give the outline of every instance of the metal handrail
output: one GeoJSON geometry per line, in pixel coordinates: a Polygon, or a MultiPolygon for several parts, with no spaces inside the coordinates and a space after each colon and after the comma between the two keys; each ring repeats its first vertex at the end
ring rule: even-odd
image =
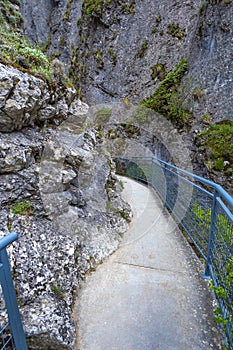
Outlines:
{"type": "Polygon", "coordinates": [[[10,233],[6,236],[2,237],[0,240],[0,250],[6,249],[5,248],[16,240],[18,239],[18,237],[17,233],[13,232],[10,233]]]}
{"type": "Polygon", "coordinates": [[[152,157],[122,156],[115,158],[117,167],[117,174],[125,175],[148,184],[154,188],[160,197],[164,205],[170,212],[173,217],[193,243],[197,252],[205,261],[205,268],[204,277],[212,280],[223,316],[226,320],[225,331],[228,339],[228,343],[233,349],[233,288],[229,288],[229,281],[225,281],[229,274],[228,270],[233,264],[233,198],[220,185],[184,170],[177,167],[158,158],[152,157]],[[223,288],[226,294],[225,298],[220,296],[217,292],[218,288],[223,288]]]}
{"type": "Polygon", "coordinates": [[[212,181],[211,181],[199,176],[177,167],[162,160],[158,158],[153,158],[160,162],[162,164],[164,164],[180,172],[193,178],[198,181],[215,189],[228,203],[231,208],[233,208],[233,199],[227,191],[223,189],[223,187],[218,184],[217,184],[212,181]]]}
{"type": "Polygon", "coordinates": [[[0,350],[6,349],[19,350],[28,350],[27,346],[24,332],[18,307],[16,295],[13,283],[9,260],[6,249],[8,245],[14,242],[19,236],[13,232],[5,236],[0,239],[0,281],[2,294],[1,296],[4,300],[5,304],[4,308],[0,310],[1,319],[0,326],[0,350]]]}

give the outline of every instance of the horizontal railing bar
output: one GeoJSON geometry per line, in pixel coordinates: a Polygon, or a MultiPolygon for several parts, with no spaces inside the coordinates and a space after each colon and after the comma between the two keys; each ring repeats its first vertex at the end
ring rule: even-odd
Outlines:
{"type": "MultiPolygon", "coordinates": [[[[194,182],[193,182],[190,180],[184,177],[180,174],[177,173],[170,169],[166,168],[166,172],[167,171],[170,173],[175,174],[178,178],[187,183],[198,189],[201,189],[201,191],[208,195],[211,198],[213,198],[214,194],[210,192],[204,188],[194,182]]],[[[164,167],[163,169],[165,169],[164,167]]]]}
{"type": "Polygon", "coordinates": [[[155,158],[157,161],[181,172],[182,173],[192,177],[193,178],[207,185],[208,185],[218,191],[218,192],[229,204],[233,209],[233,199],[229,194],[229,193],[224,190],[221,186],[217,184],[212,181],[205,179],[197,175],[191,173],[185,170],[179,168],[162,160],[158,158],[155,158]]]}
{"type": "Polygon", "coordinates": [[[225,331],[229,344],[233,350],[232,328],[232,320],[231,315],[233,307],[232,304],[232,295],[226,280],[229,276],[227,269],[227,264],[231,262],[233,244],[232,239],[233,209],[233,197],[219,185],[211,181],[177,167],[174,165],[155,157],[127,156],[114,157],[119,161],[119,172],[137,180],[145,182],[156,190],[164,205],[186,233],[200,255],[205,261],[205,271],[202,276],[205,278],[212,278],[213,284],[217,288],[220,286],[224,288],[227,297],[221,297],[216,294],[225,324],[225,331]],[[148,162],[151,162],[150,167],[148,167],[148,162]],[[122,164],[126,166],[121,169],[122,164]]]}
{"type": "Polygon", "coordinates": [[[0,239],[0,250],[2,250],[6,248],[7,246],[13,242],[18,239],[18,234],[14,232],[9,233],[7,236],[5,236],[0,239]]]}
{"type": "Polygon", "coordinates": [[[233,224],[233,214],[231,212],[220,198],[217,198],[217,201],[223,210],[224,210],[232,224],[233,224]]]}

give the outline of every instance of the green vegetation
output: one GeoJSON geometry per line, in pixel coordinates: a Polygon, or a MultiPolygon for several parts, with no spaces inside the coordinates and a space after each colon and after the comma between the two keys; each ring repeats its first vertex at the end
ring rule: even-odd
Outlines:
{"type": "Polygon", "coordinates": [[[199,87],[197,88],[195,88],[192,92],[192,93],[194,100],[199,101],[197,102],[201,102],[202,98],[203,97],[205,93],[203,89],[199,87]]]}
{"type": "Polygon", "coordinates": [[[32,215],[33,211],[32,206],[32,202],[30,201],[26,201],[22,200],[14,204],[12,208],[12,212],[15,214],[21,215],[24,216],[28,215],[32,215]]]}
{"type": "Polygon", "coordinates": [[[15,1],[12,3],[11,1],[7,0],[0,0],[0,23],[1,27],[3,25],[5,26],[6,22],[9,26],[16,28],[20,26],[23,22],[23,18],[21,14],[19,12],[14,5],[14,3],[19,6],[20,5],[20,1],[15,1]]]}
{"type": "Polygon", "coordinates": [[[152,69],[152,73],[151,74],[152,79],[156,79],[157,78],[162,81],[166,76],[166,70],[164,64],[160,63],[158,63],[154,65],[151,69],[152,69]]]}
{"type": "Polygon", "coordinates": [[[209,162],[210,167],[218,171],[223,171],[230,176],[233,172],[233,121],[226,120],[212,125],[206,130],[202,131],[197,137],[197,142],[199,147],[199,151],[204,151],[205,155],[209,162]]]}
{"type": "Polygon", "coordinates": [[[134,8],[135,2],[135,0],[128,0],[123,1],[119,0],[83,0],[82,8],[83,14],[89,17],[93,16],[102,17],[103,14],[107,7],[112,3],[114,3],[117,7],[117,5],[121,6],[122,11],[133,15],[135,12],[134,8]]]}
{"type": "Polygon", "coordinates": [[[202,116],[202,120],[204,124],[206,124],[210,125],[211,121],[211,116],[209,114],[205,114],[202,116]]]}
{"type": "Polygon", "coordinates": [[[83,12],[86,16],[91,16],[96,15],[101,16],[107,5],[108,5],[114,0],[83,0],[82,8],[83,12]]]}
{"type": "Polygon", "coordinates": [[[28,39],[22,34],[20,30],[20,26],[23,21],[21,14],[18,12],[16,8],[10,1],[6,0],[4,1],[0,1],[0,41],[1,45],[0,56],[0,62],[5,64],[12,65],[17,68],[30,73],[37,74],[46,79],[48,79],[50,75],[50,63],[47,56],[44,54],[39,46],[34,47],[30,44],[28,39]]]}
{"type": "Polygon", "coordinates": [[[62,288],[63,287],[61,287],[58,285],[56,285],[52,283],[50,286],[52,292],[55,294],[60,298],[64,298],[64,292],[62,288]]]}
{"type": "Polygon", "coordinates": [[[159,14],[158,14],[155,19],[155,24],[152,29],[152,34],[154,34],[158,33],[158,28],[162,20],[162,16],[159,14]]]}
{"type": "Polygon", "coordinates": [[[106,203],[106,210],[117,214],[120,214],[121,217],[128,222],[130,221],[130,216],[128,212],[123,209],[119,209],[113,206],[112,202],[109,199],[106,203]]]}
{"type": "Polygon", "coordinates": [[[95,57],[99,68],[102,68],[104,65],[103,58],[102,60],[103,53],[102,49],[99,49],[95,52],[94,53],[95,57]]]}
{"type": "Polygon", "coordinates": [[[123,181],[117,178],[117,184],[118,182],[122,190],[124,189],[124,185],[123,181]]]}
{"type": "Polygon", "coordinates": [[[188,64],[187,59],[182,59],[178,64],[172,71],[168,73],[158,88],[153,95],[149,98],[141,102],[141,104],[158,112],[162,114],[177,125],[177,127],[182,127],[188,124],[191,114],[189,110],[183,108],[182,104],[184,100],[184,90],[185,86],[181,87],[181,81],[184,76],[188,71],[188,64]]]}
{"type": "Polygon", "coordinates": [[[186,35],[186,31],[185,29],[181,29],[179,26],[179,24],[171,23],[172,24],[168,24],[167,31],[167,33],[173,37],[178,38],[176,39],[181,39],[186,35]]]}
{"type": "Polygon", "coordinates": [[[117,232],[120,237],[123,238],[124,234],[122,231],[119,231],[117,232]]]}
{"type": "Polygon", "coordinates": [[[127,212],[123,209],[119,211],[119,213],[123,219],[124,219],[129,222],[130,222],[130,217],[128,212],[127,212]]]}
{"type": "Polygon", "coordinates": [[[64,36],[61,36],[59,40],[59,45],[64,47],[66,44],[66,40],[64,36]]]}
{"type": "Polygon", "coordinates": [[[129,4],[125,4],[127,3],[121,1],[121,5],[123,12],[130,13],[128,14],[134,15],[135,13],[134,4],[135,6],[135,0],[130,0],[129,4]]]}
{"type": "MultiPolygon", "coordinates": [[[[233,295],[233,259],[230,255],[230,250],[228,249],[232,246],[233,234],[233,229],[227,216],[219,213],[216,218],[216,222],[215,226],[216,230],[216,234],[214,240],[214,244],[217,244],[218,254],[214,257],[215,263],[218,267],[215,272],[215,277],[218,282],[218,285],[214,285],[212,281],[210,284],[210,288],[215,294],[219,303],[215,311],[214,321],[222,326],[225,333],[227,324],[230,331],[230,336],[233,336],[233,320],[230,312],[233,295]],[[224,305],[225,313],[222,312],[220,305],[224,305]]],[[[198,231],[204,242],[208,242],[209,232],[211,224],[211,217],[212,213],[211,209],[205,209],[200,205],[193,202],[192,211],[195,216],[196,226],[196,230],[198,231]]],[[[205,243],[206,247],[207,252],[207,243],[205,243]]]]}

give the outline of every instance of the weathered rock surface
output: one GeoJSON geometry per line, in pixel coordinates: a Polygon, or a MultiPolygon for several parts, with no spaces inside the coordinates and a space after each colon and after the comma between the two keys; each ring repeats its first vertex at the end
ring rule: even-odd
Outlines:
{"type": "Polygon", "coordinates": [[[223,119],[232,119],[232,113],[229,102],[232,98],[232,65],[231,48],[233,15],[231,9],[232,3],[223,1],[192,1],[148,0],[141,2],[125,1],[123,6],[121,2],[113,1],[106,5],[92,11],[91,15],[86,15],[81,1],[61,1],[57,2],[41,0],[37,1],[22,0],[22,12],[25,18],[25,31],[34,41],[45,42],[50,37],[50,52],[59,53],[62,60],[72,67],[71,74],[76,80],[76,84],[81,87],[83,95],[89,104],[118,100],[126,97],[135,102],[140,101],[154,92],[164,75],[175,67],[178,62],[184,57],[188,58],[190,68],[186,84],[189,92],[185,97],[188,106],[194,113],[194,129],[200,128],[203,114],[209,114],[213,122],[223,119]]]}
{"type": "Polygon", "coordinates": [[[37,125],[41,126],[49,121],[57,124],[67,118],[70,105],[74,102],[75,91],[73,89],[66,87],[57,85],[54,91],[50,90],[48,84],[40,79],[11,67],[0,64],[0,130],[3,132],[11,132],[15,130],[21,130],[23,127],[37,125]]]}
{"type": "Polygon", "coordinates": [[[130,208],[121,200],[120,193],[121,188],[114,174],[114,165],[108,152],[100,154],[98,148],[101,141],[98,132],[94,127],[84,131],[80,129],[89,107],[77,99],[74,90],[68,89],[63,97],[59,98],[59,91],[50,92],[43,81],[11,68],[2,67],[2,99],[2,116],[0,116],[1,129],[0,138],[0,198],[1,202],[0,215],[0,225],[1,235],[13,230],[19,233],[19,239],[10,249],[12,267],[23,320],[31,349],[41,349],[47,346],[51,349],[74,349],[75,327],[73,312],[76,291],[88,271],[94,269],[95,265],[110,254],[116,249],[127,226],[125,218],[130,217],[130,208]],[[54,125],[50,128],[43,122],[51,119],[54,125]],[[68,117],[67,122],[60,122],[68,117]],[[3,116],[7,113],[9,120],[3,116]],[[25,112],[29,116],[26,121],[25,112]],[[30,86],[33,87],[30,95],[30,86]],[[18,114],[14,115],[17,108],[18,114]],[[17,81],[16,87],[13,81],[17,81]]]}

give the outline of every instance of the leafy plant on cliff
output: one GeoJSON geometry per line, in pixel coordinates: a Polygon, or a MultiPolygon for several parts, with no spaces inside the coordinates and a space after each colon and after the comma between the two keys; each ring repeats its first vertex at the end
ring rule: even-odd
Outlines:
{"type": "Polygon", "coordinates": [[[50,63],[48,57],[44,54],[39,46],[33,47],[30,43],[28,39],[22,34],[20,27],[23,19],[17,8],[14,4],[20,2],[14,1],[7,1],[9,0],[2,1],[0,0],[0,42],[1,46],[0,51],[0,62],[6,64],[11,65],[19,69],[26,71],[30,73],[37,73],[42,75],[40,76],[48,79],[50,75],[50,63]]]}
{"type": "Polygon", "coordinates": [[[16,0],[14,1],[4,0],[0,0],[0,24],[1,26],[7,23],[12,27],[17,28],[23,23],[23,18],[20,12],[18,11],[16,6],[14,5],[20,6],[20,1],[16,0]]]}
{"type": "Polygon", "coordinates": [[[233,172],[233,121],[227,120],[211,125],[208,129],[201,132],[197,137],[197,143],[199,147],[199,151],[204,152],[210,168],[212,168],[215,170],[220,171],[224,170],[225,173],[231,175],[233,172]]]}
{"type": "Polygon", "coordinates": [[[181,86],[181,81],[184,76],[188,71],[188,64],[187,59],[182,59],[178,64],[172,71],[168,73],[155,92],[151,97],[141,102],[141,104],[158,112],[165,116],[179,127],[183,127],[184,124],[187,124],[191,115],[190,111],[188,109],[184,109],[182,106],[184,99],[184,93],[183,89],[186,88],[181,86]]]}
{"type": "Polygon", "coordinates": [[[186,36],[186,31],[185,29],[181,29],[179,26],[179,24],[175,23],[169,23],[167,29],[167,33],[173,37],[178,38],[176,39],[181,39],[186,36]]]}
{"type": "Polygon", "coordinates": [[[32,207],[32,202],[30,201],[26,201],[22,200],[14,204],[12,208],[12,212],[15,214],[21,215],[24,216],[28,215],[32,215],[33,212],[32,207]]]}
{"type": "Polygon", "coordinates": [[[83,14],[90,17],[90,16],[94,16],[101,17],[108,5],[112,3],[116,5],[116,6],[120,6],[123,12],[128,13],[133,15],[135,12],[134,8],[135,2],[135,0],[127,0],[123,1],[117,0],[83,0],[82,7],[83,14]]]}

